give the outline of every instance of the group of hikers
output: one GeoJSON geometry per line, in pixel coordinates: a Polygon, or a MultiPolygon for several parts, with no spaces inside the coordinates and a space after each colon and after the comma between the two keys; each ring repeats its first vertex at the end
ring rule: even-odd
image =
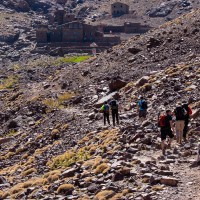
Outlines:
{"type": "MultiPolygon", "coordinates": [[[[180,103],[182,102],[177,103],[176,107],[173,111],[168,109],[168,110],[163,109],[161,113],[158,114],[158,127],[160,127],[161,137],[161,147],[163,155],[165,155],[165,152],[167,147],[171,148],[172,139],[174,138],[174,134],[176,131],[176,140],[178,144],[182,144],[183,140],[186,141],[187,139],[188,126],[190,117],[192,115],[192,111],[188,103],[189,102],[184,101],[184,102],[180,103]],[[166,143],[167,135],[169,138],[167,145],[166,143]],[[175,117],[175,127],[173,121],[173,117],[175,117]]],[[[118,126],[119,124],[119,105],[116,99],[113,98],[109,103],[105,102],[100,109],[104,116],[104,125],[106,125],[107,121],[110,126],[110,109],[112,114],[113,126],[115,126],[116,121],[118,126]]],[[[146,100],[141,96],[140,95],[137,105],[138,114],[140,119],[146,119],[148,106],[146,100]]]]}
{"type": "Polygon", "coordinates": [[[104,102],[103,106],[101,108],[102,113],[103,111],[104,117],[104,124],[105,126],[107,121],[110,126],[110,107],[111,109],[113,124],[114,127],[116,123],[115,123],[116,121],[118,126],[119,124],[119,107],[118,103],[116,99],[112,99],[108,104],[108,102],[104,102]]]}
{"type": "Polygon", "coordinates": [[[192,114],[192,110],[188,103],[189,102],[183,101],[185,102],[178,102],[174,111],[170,110],[167,110],[158,116],[158,126],[160,127],[161,133],[161,147],[163,155],[165,155],[165,151],[166,147],[171,147],[172,140],[174,137],[174,131],[176,134],[176,139],[177,143],[181,145],[183,141],[187,141],[187,137],[188,127],[190,117],[192,114]],[[169,137],[168,144],[165,143],[167,136],[169,137]],[[173,119],[173,115],[175,118],[175,125],[174,127],[173,119]]]}

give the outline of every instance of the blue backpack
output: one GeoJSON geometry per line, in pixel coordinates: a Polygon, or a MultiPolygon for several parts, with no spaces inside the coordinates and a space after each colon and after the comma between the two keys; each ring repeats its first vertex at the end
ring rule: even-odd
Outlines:
{"type": "Polygon", "coordinates": [[[104,105],[104,112],[108,113],[109,111],[109,106],[108,105],[104,105]]]}

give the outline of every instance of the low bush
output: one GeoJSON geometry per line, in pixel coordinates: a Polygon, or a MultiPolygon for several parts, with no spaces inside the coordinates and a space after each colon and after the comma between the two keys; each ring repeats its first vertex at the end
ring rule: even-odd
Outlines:
{"type": "Polygon", "coordinates": [[[52,169],[56,169],[60,168],[67,167],[73,163],[81,161],[88,160],[90,157],[89,153],[83,148],[80,149],[76,151],[70,150],[65,152],[65,153],[54,158],[49,162],[48,163],[49,167],[52,169]]]}
{"type": "Polygon", "coordinates": [[[115,195],[115,192],[111,190],[105,190],[103,191],[102,191],[97,194],[96,195],[94,198],[94,200],[105,200],[111,198],[115,195]]]}
{"type": "Polygon", "coordinates": [[[60,194],[67,194],[71,193],[74,189],[74,186],[71,184],[64,184],[60,186],[59,186],[57,190],[57,193],[60,194]]]}
{"type": "Polygon", "coordinates": [[[95,174],[98,174],[103,173],[103,174],[107,172],[110,168],[106,163],[101,163],[103,164],[98,165],[94,171],[95,174]]]}

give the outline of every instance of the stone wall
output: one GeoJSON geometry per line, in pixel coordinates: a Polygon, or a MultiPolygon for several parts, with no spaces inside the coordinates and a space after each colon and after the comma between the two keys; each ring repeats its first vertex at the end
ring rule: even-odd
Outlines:
{"type": "Polygon", "coordinates": [[[36,37],[37,43],[47,43],[47,37],[48,31],[48,27],[47,26],[45,27],[41,27],[36,30],[36,37]]]}
{"type": "Polygon", "coordinates": [[[104,26],[104,32],[106,33],[110,33],[110,31],[113,33],[143,33],[147,32],[150,28],[149,26],[142,25],[139,23],[130,23],[126,22],[128,23],[124,23],[124,25],[120,26],[104,26]]]}
{"type": "Polygon", "coordinates": [[[139,23],[125,23],[124,26],[124,33],[143,33],[147,32],[150,28],[150,27],[142,25],[139,23]]]}
{"type": "Polygon", "coordinates": [[[83,29],[78,28],[70,29],[66,27],[63,27],[63,31],[62,42],[82,42],[83,40],[83,29]]]}
{"type": "Polygon", "coordinates": [[[110,33],[111,30],[113,33],[120,33],[124,32],[124,26],[105,26],[104,29],[105,34],[106,33],[110,33]]]}
{"type": "Polygon", "coordinates": [[[101,43],[106,43],[106,44],[111,46],[119,44],[121,41],[120,37],[116,36],[106,36],[102,37],[96,37],[95,42],[98,44],[96,45],[101,45],[101,43]]]}
{"type": "Polygon", "coordinates": [[[83,28],[84,34],[83,41],[86,42],[93,42],[95,41],[96,33],[98,29],[98,28],[97,26],[93,26],[88,24],[83,24],[83,28]]]}

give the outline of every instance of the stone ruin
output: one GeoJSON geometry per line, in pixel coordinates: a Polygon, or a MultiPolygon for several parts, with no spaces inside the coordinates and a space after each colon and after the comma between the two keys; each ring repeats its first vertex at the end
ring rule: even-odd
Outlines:
{"type": "Polygon", "coordinates": [[[62,8],[57,8],[53,13],[49,14],[49,25],[39,25],[36,31],[37,46],[36,47],[35,52],[47,53],[54,52],[56,53],[55,49],[59,50],[62,54],[71,53],[91,53],[93,49],[89,46],[93,43],[96,43],[98,47],[97,48],[97,52],[100,52],[111,47],[120,43],[121,39],[119,33],[133,33],[137,34],[139,33],[143,33],[149,30],[149,27],[140,25],[139,23],[130,23],[126,22],[121,26],[113,26],[98,24],[100,25],[94,25],[89,23],[85,23],[82,19],[76,17],[75,14],[67,12],[62,8]]]}

